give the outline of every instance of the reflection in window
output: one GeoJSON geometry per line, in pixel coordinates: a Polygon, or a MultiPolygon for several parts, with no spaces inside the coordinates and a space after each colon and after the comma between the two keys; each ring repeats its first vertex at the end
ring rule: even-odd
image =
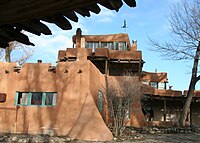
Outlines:
{"type": "Polygon", "coordinates": [[[86,48],[91,48],[94,53],[95,49],[100,47],[99,44],[99,42],[87,42],[86,44],[86,48]]]}
{"type": "Polygon", "coordinates": [[[99,90],[98,93],[98,108],[99,112],[102,112],[103,106],[103,95],[102,91],[99,90]]]}
{"type": "Polygon", "coordinates": [[[123,50],[127,51],[127,43],[125,42],[102,42],[98,41],[100,42],[87,42],[86,44],[86,48],[91,48],[93,52],[94,51],[95,51],[96,48],[107,48],[111,50],[123,50]]]}
{"type": "Polygon", "coordinates": [[[118,50],[123,50],[127,51],[127,47],[126,42],[119,42],[117,44],[116,42],[116,46],[115,49],[118,50]]]}
{"type": "Polygon", "coordinates": [[[41,105],[42,103],[42,93],[32,93],[31,104],[32,105],[41,105]]]}
{"type": "Polygon", "coordinates": [[[156,82],[150,82],[150,86],[156,88],[157,90],[158,86],[158,83],[156,82]]]}
{"type": "Polygon", "coordinates": [[[45,105],[55,105],[56,103],[56,95],[58,94],[54,93],[46,93],[45,105]]]}
{"type": "Polygon", "coordinates": [[[107,48],[111,50],[114,50],[114,43],[112,42],[102,42],[101,45],[102,48],[107,48]]]}
{"type": "Polygon", "coordinates": [[[17,105],[28,106],[32,105],[43,106],[55,106],[56,104],[57,93],[55,92],[17,92],[16,96],[16,100],[15,104],[17,105]]]}
{"type": "Polygon", "coordinates": [[[28,104],[28,93],[19,93],[18,98],[17,104],[26,105],[28,104]]]}

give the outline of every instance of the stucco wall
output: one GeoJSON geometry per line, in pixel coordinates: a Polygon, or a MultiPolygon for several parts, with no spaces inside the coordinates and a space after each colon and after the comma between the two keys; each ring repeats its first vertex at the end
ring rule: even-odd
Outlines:
{"type": "MultiPolygon", "coordinates": [[[[139,95],[134,95],[133,100],[131,100],[130,105],[130,118],[125,121],[127,126],[142,127],[146,126],[147,125],[143,112],[142,114],[141,104],[140,99],[141,101],[141,96],[139,95]]],[[[123,81],[124,76],[109,76],[108,79],[108,84],[113,84],[116,88],[120,88],[123,81]]],[[[141,92],[140,86],[138,86],[136,87],[139,89],[134,89],[139,91],[131,91],[134,92],[141,92]]],[[[127,87],[127,91],[128,89],[130,87],[127,87]]],[[[137,84],[139,84],[138,82],[137,84]]]]}
{"type": "Polygon", "coordinates": [[[200,119],[200,109],[199,111],[200,103],[198,102],[194,103],[192,103],[192,120],[193,126],[195,126],[200,127],[200,121],[199,123],[200,119]]]}
{"type": "Polygon", "coordinates": [[[7,94],[7,99],[5,103],[0,103],[0,122],[1,120],[0,129],[1,131],[14,132],[18,132],[39,133],[46,130],[53,130],[56,134],[61,135],[69,135],[72,137],[81,139],[85,140],[102,141],[107,141],[112,139],[112,134],[106,126],[100,114],[97,109],[96,105],[93,99],[96,87],[90,93],[90,68],[96,68],[92,66],[90,61],[78,61],[72,63],[62,62],[57,64],[55,72],[48,71],[49,64],[38,63],[36,64],[24,64],[21,69],[19,73],[13,71],[13,67],[14,63],[10,64],[1,64],[0,73],[1,73],[0,84],[1,87],[0,92],[7,94]],[[56,106],[52,107],[26,106],[20,106],[17,111],[14,104],[16,91],[23,92],[57,92],[57,101],[56,106]],[[5,73],[5,69],[4,65],[9,71],[9,73],[5,73]],[[15,120],[16,114],[17,112],[17,120],[15,120]]]}
{"type": "MultiPolygon", "coordinates": [[[[174,124],[178,124],[178,119],[180,115],[181,110],[180,112],[181,106],[182,106],[180,101],[166,101],[166,121],[168,122],[172,122],[174,124]]],[[[153,111],[153,121],[164,121],[164,101],[162,100],[154,100],[156,101],[152,101],[151,104],[153,111]]]]}

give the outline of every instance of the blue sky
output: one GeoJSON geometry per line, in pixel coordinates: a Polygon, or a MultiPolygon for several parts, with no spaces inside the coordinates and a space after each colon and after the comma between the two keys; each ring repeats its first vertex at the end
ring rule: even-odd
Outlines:
{"type": "Polygon", "coordinates": [[[137,7],[131,8],[124,4],[122,8],[117,12],[108,10],[104,7],[98,15],[94,14],[90,17],[82,18],[84,17],[79,16],[79,22],[77,23],[72,22],[73,29],[69,31],[65,31],[60,29],[54,25],[48,24],[52,31],[53,35],[51,36],[45,36],[43,35],[39,37],[34,35],[30,35],[30,40],[35,43],[35,51],[32,57],[27,62],[35,62],[39,59],[43,60],[43,62],[55,64],[57,57],[58,50],[64,49],[72,47],[72,35],[74,35],[77,28],[81,28],[83,34],[99,34],[122,33],[128,33],[130,40],[136,39],[138,44],[138,50],[141,50],[143,55],[143,59],[145,62],[143,70],[153,72],[154,72],[156,68],[158,72],[167,72],[169,81],[168,85],[172,85],[174,90],[182,90],[187,89],[189,84],[191,72],[191,68],[193,61],[168,61],[159,56],[159,53],[147,50],[151,47],[148,44],[148,36],[159,41],[165,41],[169,39],[169,29],[168,16],[170,13],[170,5],[179,0],[162,0],[158,1],[154,0],[137,0],[137,7]],[[125,30],[121,28],[123,24],[123,19],[126,19],[128,28],[125,30]]]}

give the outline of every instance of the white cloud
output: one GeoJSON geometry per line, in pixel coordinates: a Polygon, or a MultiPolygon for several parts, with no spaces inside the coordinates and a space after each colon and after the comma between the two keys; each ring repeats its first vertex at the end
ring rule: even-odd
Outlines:
{"type": "Polygon", "coordinates": [[[103,23],[108,23],[112,22],[112,19],[116,16],[114,11],[109,10],[104,7],[100,5],[99,5],[101,9],[101,12],[97,15],[92,15],[92,17],[96,20],[98,21],[96,22],[103,23]]]}
{"type": "Polygon", "coordinates": [[[28,61],[29,62],[35,62],[39,59],[43,60],[43,62],[53,63],[55,64],[56,59],[57,61],[58,51],[60,50],[64,50],[67,48],[72,48],[73,45],[72,40],[72,36],[75,35],[76,31],[77,28],[81,28],[84,34],[87,33],[87,28],[86,28],[82,25],[82,21],[80,18],[78,23],[72,22],[71,23],[73,28],[71,29],[73,30],[63,30],[53,24],[45,23],[51,29],[52,33],[52,35],[43,35],[39,36],[33,35],[28,33],[31,43],[32,41],[35,45],[35,49],[33,55],[28,61]]]}

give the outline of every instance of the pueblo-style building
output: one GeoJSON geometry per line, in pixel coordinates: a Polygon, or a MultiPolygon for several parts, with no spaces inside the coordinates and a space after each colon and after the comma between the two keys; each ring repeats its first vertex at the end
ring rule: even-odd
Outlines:
{"type": "MultiPolygon", "coordinates": [[[[169,123],[175,124],[175,115],[179,115],[183,98],[181,91],[167,90],[165,85],[168,81],[166,73],[153,73],[143,72],[142,69],[144,62],[142,58],[142,52],[138,50],[136,40],[131,43],[127,34],[93,35],[82,35],[81,30],[77,29],[76,35],[72,37],[73,43],[73,48],[68,48],[65,50],[60,50],[58,54],[58,62],[56,66],[53,66],[49,63],[42,63],[42,60],[37,63],[26,63],[18,67],[16,63],[8,63],[0,62],[0,124],[0,132],[30,133],[53,133],[59,135],[67,135],[72,138],[90,141],[109,141],[113,139],[113,135],[106,125],[111,121],[108,107],[105,104],[105,100],[107,88],[107,78],[119,84],[123,77],[123,73],[127,71],[137,76],[144,84],[141,90],[145,96],[141,104],[141,98],[136,98],[132,101],[133,105],[129,112],[129,116],[126,123],[127,126],[141,127],[149,125],[165,125],[169,123]]],[[[195,114],[199,113],[195,110],[195,114]]],[[[194,104],[196,107],[198,104],[194,104]]]]}
{"type": "MultiPolygon", "coordinates": [[[[147,122],[149,126],[178,126],[179,118],[185,101],[186,99],[187,93],[186,89],[183,93],[180,91],[172,90],[170,86],[168,90],[166,88],[166,83],[168,82],[167,73],[156,73],[142,72],[142,80],[144,84],[143,96],[142,96],[141,100],[143,113],[145,114],[147,122]],[[148,88],[145,88],[145,86],[148,86],[148,88]],[[153,88],[149,88],[149,86],[152,87],[153,88]]],[[[190,109],[190,112],[186,120],[187,125],[193,127],[199,127],[200,125],[199,121],[200,117],[200,110],[199,112],[200,103],[199,99],[200,95],[200,91],[194,91],[194,95],[192,101],[190,109]]]]}

